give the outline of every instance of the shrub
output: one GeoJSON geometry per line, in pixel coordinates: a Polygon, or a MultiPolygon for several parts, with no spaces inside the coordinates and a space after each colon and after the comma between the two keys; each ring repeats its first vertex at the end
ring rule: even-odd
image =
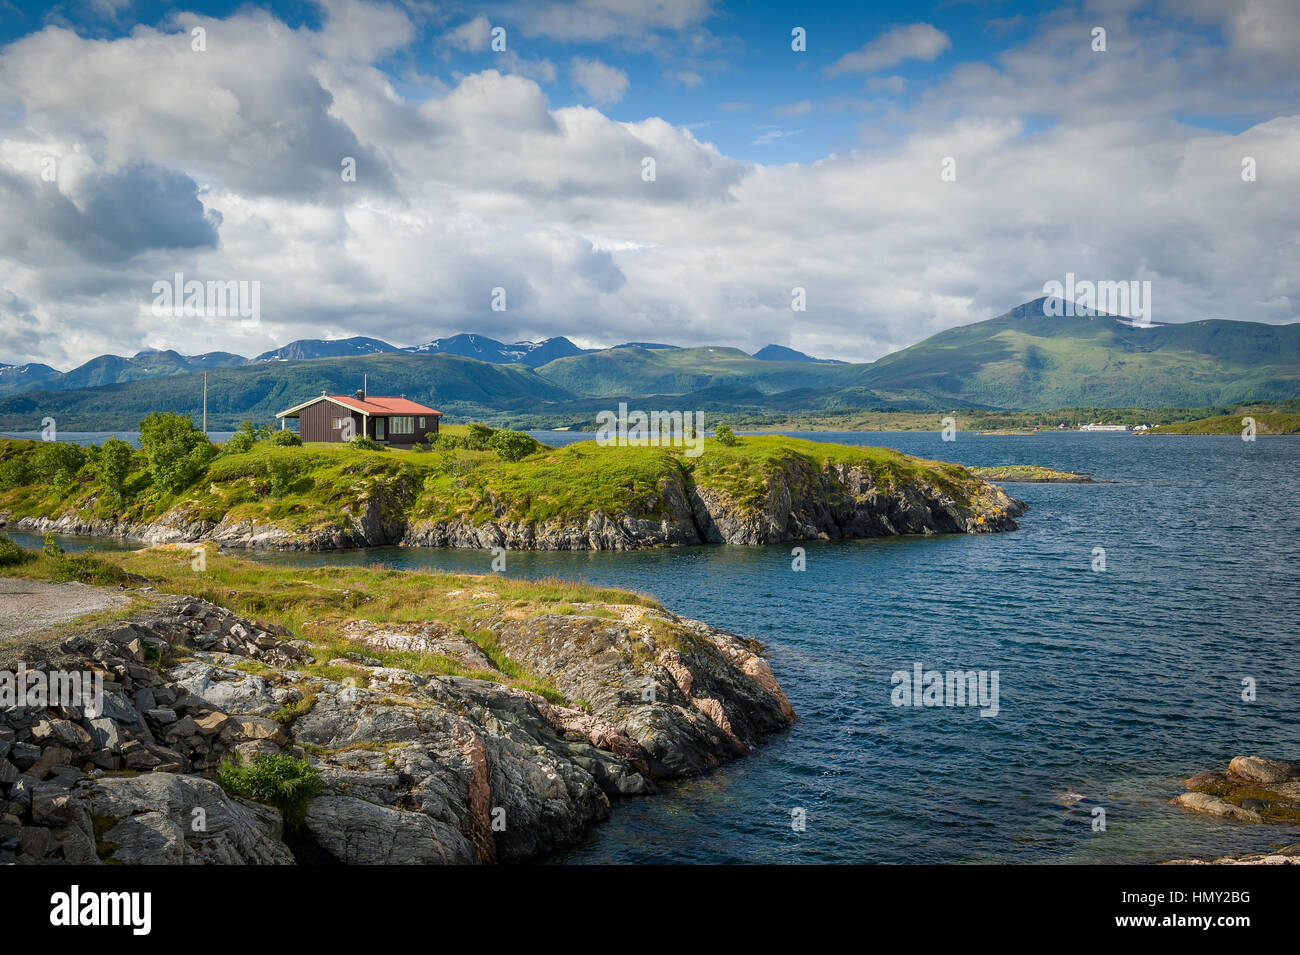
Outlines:
{"type": "Polygon", "coordinates": [[[8,535],[0,533],[0,567],[10,567],[19,565],[31,559],[32,555],[18,546],[8,535]]]}
{"type": "Polygon", "coordinates": [[[489,442],[492,449],[504,460],[514,462],[528,456],[540,448],[540,444],[530,436],[520,431],[499,430],[492,434],[489,442]]]}
{"type": "Polygon", "coordinates": [[[271,431],[270,442],[273,446],[302,446],[302,441],[300,435],[292,431],[286,429],[271,431]]]}
{"type": "Polygon", "coordinates": [[[377,451],[381,451],[386,450],[386,447],[367,437],[362,435],[357,435],[348,442],[348,445],[357,449],[377,451]]]}
{"type": "Polygon", "coordinates": [[[129,444],[121,439],[111,438],[106,440],[99,450],[98,459],[98,473],[101,484],[108,490],[111,495],[119,500],[123,497],[125,482],[130,469],[132,454],[132,450],[129,444]]]}
{"type": "Polygon", "coordinates": [[[477,423],[470,423],[467,427],[467,432],[463,440],[465,448],[472,450],[488,450],[495,430],[488,426],[477,423]]]}
{"type": "Polygon", "coordinates": [[[226,792],[273,806],[282,811],[287,828],[297,829],[305,817],[308,803],[319,792],[321,784],[319,775],[306,759],[297,759],[285,754],[255,754],[247,764],[237,755],[233,760],[225,762],[219,767],[217,780],[226,792]]]}
{"type": "Polygon", "coordinates": [[[236,454],[245,453],[253,449],[254,443],[254,439],[251,431],[241,430],[232,435],[231,437],[222,448],[222,453],[227,454],[236,454]]]}
{"type": "Polygon", "coordinates": [[[58,441],[40,442],[33,455],[32,468],[32,475],[35,480],[57,487],[63,487],[70,484],[89,456],[86,449],[78,445],[58,441]]]}
{"type": "Polygon", "coordinates": [[[730,427],[724,424],[717,427],[715,433],[715,439],[720,444],[724,446],[733,446],[737,443],[737,439],[730,427]]]}
{"type": "Polygon", "coordinates": [[[204,433],[195,428],[189,417],[177,414],[154,412],[140,423],[140,441],[145,453],[152,481],[160,489],[173,491],[180,490],[192,484],[215,455],[215,450],[204,433]]]}
{"type": "Polygon", "coordinates": [[[267,466],[268,474],[270,478],[272,495],[279,497],[289,493],[298,476],[297,463],[290,458],[283,456],[275,456],[270,459],[267,466]]]}
{"type": "Polygon", "coordinates": [[[25,486],[33,483],[35,479],[32,469],[30,456],[23,454],[17,454],[0,463],[0,489],[10,489],[25,486]]]}
{"type": "Polygon", "coordinates": [[[57,560],[62,559],[65,555],[64,549],[57,543],[51,534],[47,532],[43,538],[42,555],[48,559],[57,560]]]}

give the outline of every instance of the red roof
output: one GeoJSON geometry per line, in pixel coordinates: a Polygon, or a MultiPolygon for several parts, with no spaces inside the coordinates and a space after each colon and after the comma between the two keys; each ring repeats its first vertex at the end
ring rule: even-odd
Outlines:
{"type": "Polygon", "coordinates": [[[401,397],[375,396],[369,395],[363,400],[353,396],[327,395],[329,399],[353,409],[371,414],[420,414],[441,416],[442,412],[401,397]]]}

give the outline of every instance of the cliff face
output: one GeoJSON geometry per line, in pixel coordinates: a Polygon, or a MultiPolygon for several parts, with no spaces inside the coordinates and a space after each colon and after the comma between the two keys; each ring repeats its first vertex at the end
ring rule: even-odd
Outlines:
{"type": "Polygon", "coordinates": [[[305,530],[228,517],[218,522],[193,518],[183,505],[152,522],[135,524],[88,520],[71,513],[58,518],[23,518],[16,523],[19,530],[138,539],[153,544],[211,540],[227,546],[312,550],[381,545],[556,550],[625,550],[715,543],[766,544],[813,540],[946,533],[984,533],[1013,530],[1026,507],[1000,487],[968,475],[954,481],[921,469],[905,480],[883,479],[871,467],[832,462],[820,465],[795,455],[765,474],[756,487],[733,488],[711,475],[696,476],[677,470],[662,478],[654,492],[616,514],[597,510],[579,516],[532,520],[511,517],[513,501],[495,500],[491,514],[429,520],[412,507],[412,489],[384,484],[371,490],[359,507],[344,507],[329,525],[305,530]]]}
{"type": "Polygon", "coordinates": [[[482,651],[438,622],[392,625],[352,620],[343,632],[358,654],[333,663],[364,676],[351,682],[305,673],[310,647],[198,598],[166,598],[137,618],[51,643],[5,649],[0,668],[102,672],[105,705],[98,715],[82,706],[23,706],[0,711],[0,862],[249,863],[481,863],[523,860],[570,843],[609,812],[610,796],[653,793],[659,781],[696,773],[748,752],[765,734],[788,727],[795,714],[755,645],[731,634],[663,611],[628,605],[579,605],[563,615],[514,620],[506,603],[488,625],[509,657],[550,678],[567,698],[584,702],[571,708],[506,685],[465,677],[428,675],[365,663],[366,647],[441,653],[480,671],[496,669],[482,651]],[[323,784],[296,830],[271,806],[230,795],[211,777],[222,761],[283,752],[310,760],[323,784]]]}

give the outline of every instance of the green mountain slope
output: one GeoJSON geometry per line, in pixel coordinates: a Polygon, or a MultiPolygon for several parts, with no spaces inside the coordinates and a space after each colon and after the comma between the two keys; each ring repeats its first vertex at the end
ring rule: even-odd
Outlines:
{"type": "Polygon", "coordinates": [[[756,359],[735,348],[713,347],[665,349],[623,346],[587,354],[558,359],[539,367],[538,374],[567,390],[586,396],[667,394],[676,395],[722,387],[755,389],[765,394],[809,387],[830,388],[853,384],[853,369],[861,366],[756,359]]]}
{"type": "MultiPolygon", "coordinates": [[[[522,365],[494,365],[456,356],[388,353],[367,356],[264,363],[208,372],[208,419],[211,430],[230,429],[246,418],[267,424],[277,412],[323,392],[347,394],[361,388],[366,375],[370,392],[377,395],[402,395],[453,415],[475,415],[491,410],[540,410],[575,397],[522,365]]],[[[69,391],[33,391],[0,399],[0,430],[39,430],[42,417],[52,416],[61,430],[106,430],[131,429],[152,410],[186,413],[198,418],[202,410],[203,374],[191,372],[164,378],[148,379],[69,391]]]]}
{"type": "Polygon", "coordinates": [[[1050,317],[1043,314],[1041,298],[996,318],[943,332],[867,366],[856,366],[860,384],[884,395],[925,393],[940,400],[952,398],[996,408],[1030,409],[1089,405],[1143,407],[1214,405],[1253,400],[1280,400],[1300,394],[1300,324],[1281,326],[1217,320],[1136,328],[1111,317],[1050,317]]]}

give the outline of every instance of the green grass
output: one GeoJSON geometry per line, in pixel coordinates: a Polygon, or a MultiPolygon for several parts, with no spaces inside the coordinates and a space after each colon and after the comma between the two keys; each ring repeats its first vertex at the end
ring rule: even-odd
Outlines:
{"type": "MultiPolygon", "coordinates": [[[[703,454],[691,458],[682,447],[619,446],[582,442],[560,449],[544,448],[515,463],[502,460],[495,452],[459,449],[424,452],[369,451],[328,443],[279,448],[261,441],[247,452],[217,456],[189,489],[176,493],[161,492],[147,484],[142,456],[137,455],[121,502],[104,493],[91,467],[78,474],[72,486],[57,490],[39,483],[0,490],[0,506],[15,517],[59,517],[71,511],[81,518],[149,522],[170,514],[174,519],[215,523],[252,520],[298,534],[348,529],[363,512],[375,513],[386,525],[464,520],[476,525],[491,520],[585,522],[594,512],[657,519],[664,515],[662,494],[671,484],[684,494],[692,484],[729,496],[742,507],[759,507],[775,474],[800,485],[820,479],[821,468],[836,464],[870,469],[878,485],[887,490],[906,482],[928,481],[964,503],[979,489],[969,473],[958,465],[920,460],[887,449],[830,444],[776,435],[740,437],[731,447],[705,437],[703,454]]],[[[38,442],[0,441],[0,463],[14,455],[34,454],[38,442]]]]}
{"type": "Polygon", "coordinates": [[[975,466],[968,469],[972,474],[987,481],[1004,482],[1052,483],[1092,483],[1092,478],[1084,474],[1060,471],[1035,465],[1005,465],[1001,466],[975,466]]]}
{"type": "MultiPolygon", "coordinates": [[[[652,596],[553,577],[535,581],[499,577],[402,571],[375,567],[291,567],[236,558],[208,548],[204,573],[191,570],[192,549],[185,546],[106,554],[96,559],[96,575],[103,566],[133,584],[148,584],[163,592],[193,595],[247,616],[286,626],[297,637],[310,641],[317,663],[299,666],[304,673],[340,682],[350,679],[363,688],[368,685],[369,671],[358,661],[377,658],[381,664],[424,674],[466,676],[526,689],[561,705],[573,705],[552,683],[506,655],[485,623],[500,619],[522,620],[571,612],[576,604],[629,605],[662,610],[652,596]],[[435,621],[478,647],[493,662],[494,670],[479,669],[445,655],[374,648],[348,638],[348,623],[361,619],[380,624],[416,624],[435,621]]],[[[31,579],[53,579],[57,557],[36,555],[8,572],[31,579]]],[[[315,700],[308,694],[303,701],[283,708],[275,718],[290,722],[309,711],[315,700]]],[[[127,608],[95,615],[96,623],[121,618],[144,603],[129,590],[134,602],[127,608]]],[[[251,661],[239,665],[248,672],[265,673],[264,665],[251,661]]],[[[586,611],[589,615],[611,617],[614,613],[586,611]]]]}
{"type": "Polygon", "coordinates": [[[1300,414],[1243,411],[1245,412],[1212,417],[1153,428],[1150,433],[1156,434],[1207,435],[1240,435],[1245,427],[1242,422],[1243,417],[1254,417],[1258,435],[1270,435],[1300,434],[1300,414]]]}
{"type": "Polygon", "coordinates": [[[298,759],[285,754],[256,754],[247,763],[238,757],[222,763],[218,770],[217,780],[226,792],[273,806],[281,810],[287,829],[296,830],[305,818],[309,801],[320,791],[321,783],[317,770],[305,759],[298,759]]]}

